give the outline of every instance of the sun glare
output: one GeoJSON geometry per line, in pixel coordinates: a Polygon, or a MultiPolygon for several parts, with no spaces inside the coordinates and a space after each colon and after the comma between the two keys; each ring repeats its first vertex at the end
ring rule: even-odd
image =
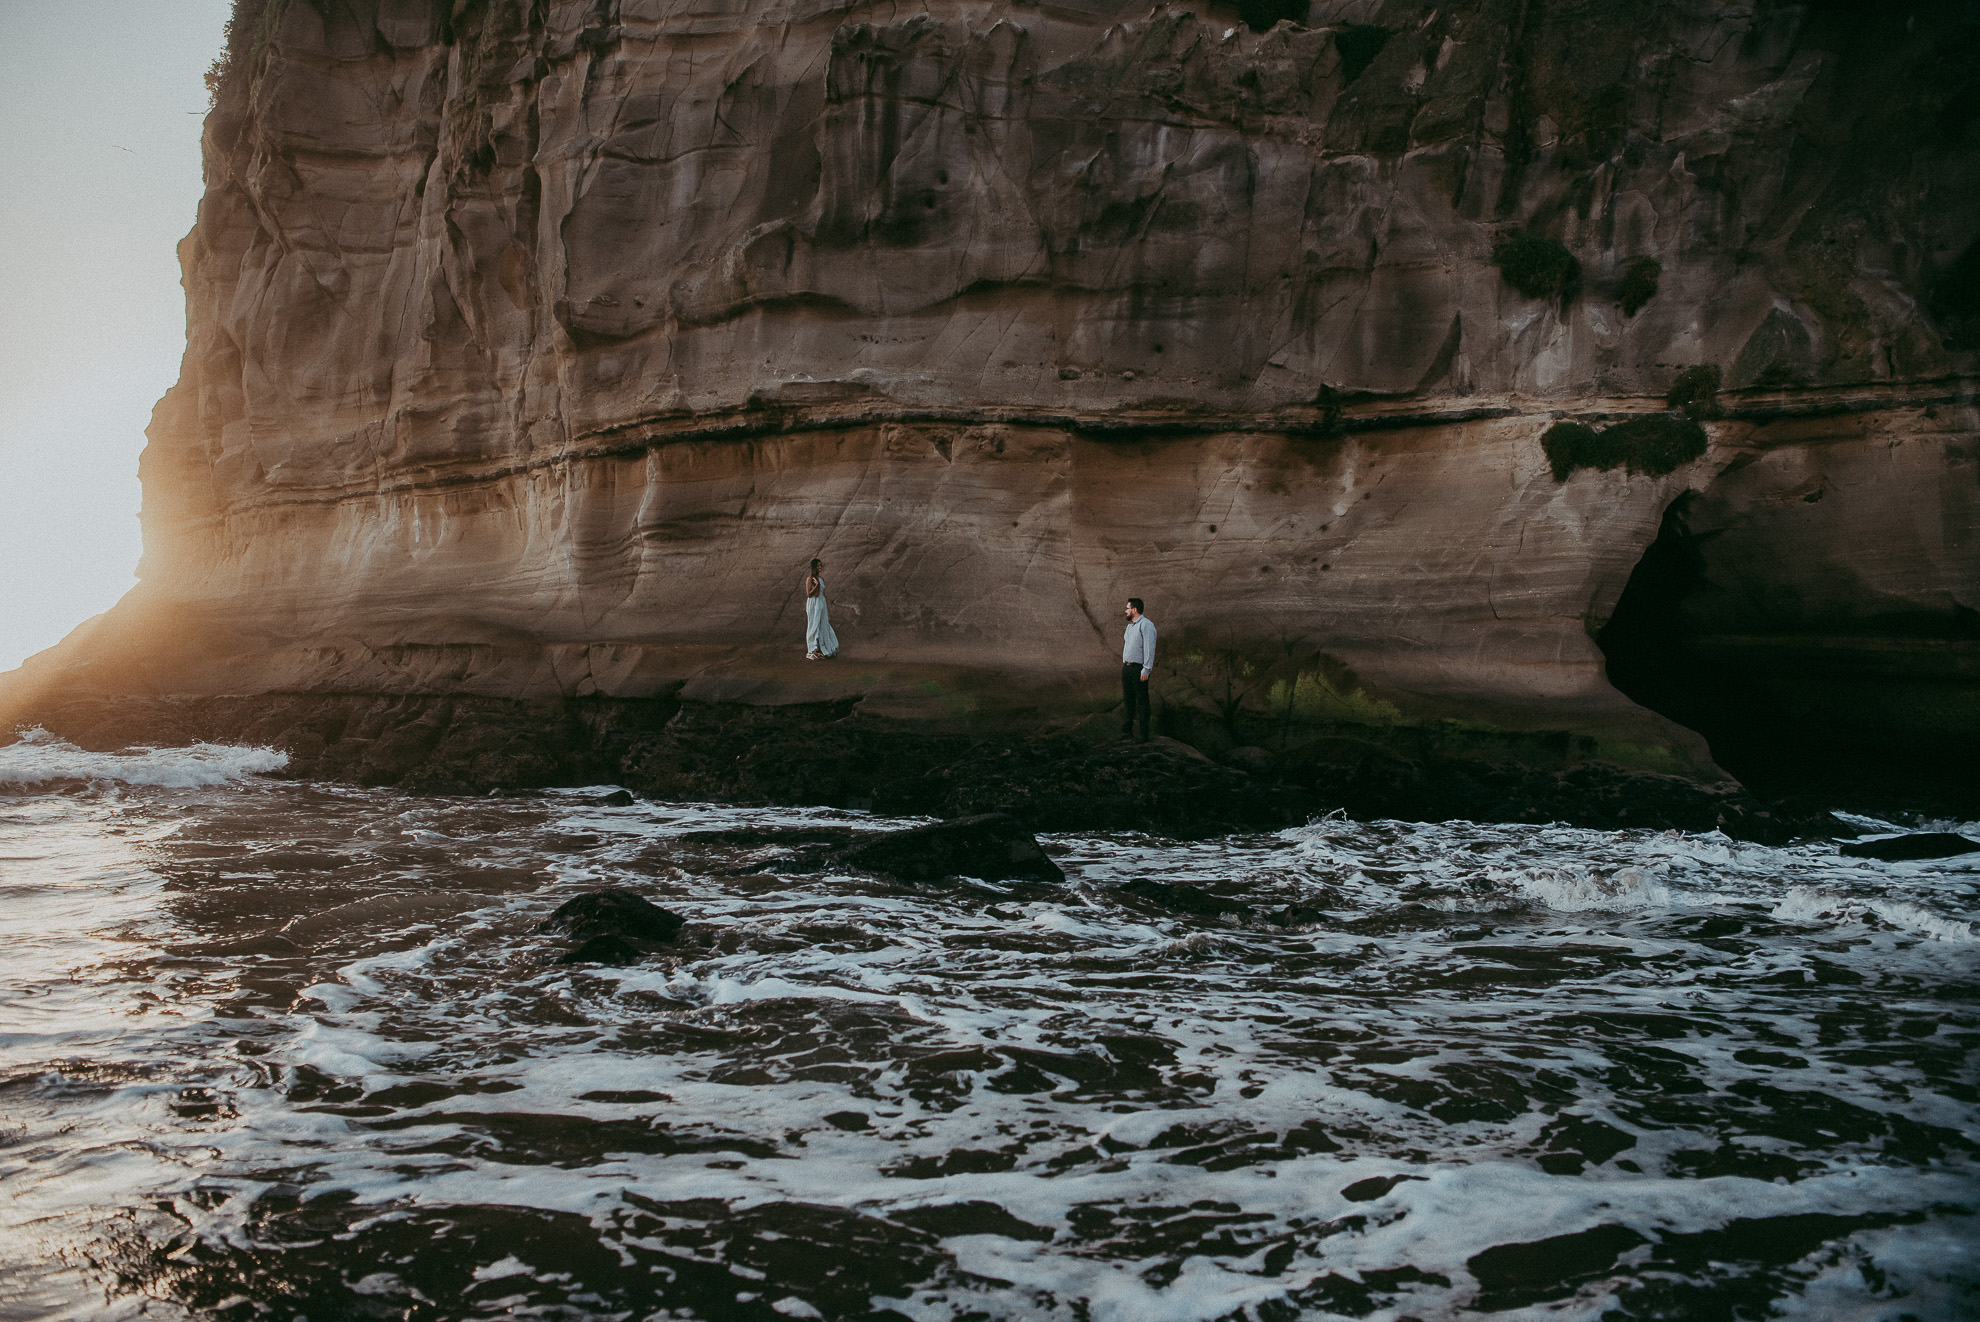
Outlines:
{"type": "Polygon", "coordinates": [[[10,57],[0,91],[0,167],[9,186],[0,196],[0,247],[9,260],[0,288],[0,595],[0,671],[59,641],[73,626],[111,606],[132,584],[139,552],[137,460],[152,406],[176,378],[184,344],[184,311],[175,246],[193,223],[202,187],[199,142],[206,99],[202,75],[220,46],[228,0],[177,0],[171,5],[121,0],[93,8],[86,41],[65,6],[0,3],[0,44],[10,57]]]}

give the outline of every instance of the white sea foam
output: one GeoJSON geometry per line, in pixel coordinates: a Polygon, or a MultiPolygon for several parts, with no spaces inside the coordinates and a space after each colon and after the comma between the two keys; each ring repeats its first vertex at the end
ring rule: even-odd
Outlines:
{"type": "MultiPolygon", "coordinates": [[[[61,1213],[164,1202],[217,1251],[269,1242],[255,1202],[278,1179],[350,1200],[376,1222],[516,1207],[582,1217],[611,1253],[632,1243],[615,1221],[659,1200],[675,1208],[826,1208],[883,1236],[890,1219],[977,1201],[1052,1236],[998,1234],[995,1221],[927,1237],[956,1271],[873,1303],[926,1322],[972,1315],[1037,1322],[1325,1315],[1310,1290],[1418,1270],[1366,1316],[1466,1317],[1477,1290],[1468,1262],[1490,1248],[1621,1224],[1647,1238],[1712,1232],[1738,1217],[1888,1215],[1875,1260],[1908,1290],[1973,1242],[1964,1220],[1920,1210],[1971,1199],[1963,1155],[1911,1166],[1851,1138],[1754,1138],[1778,1097],[1875,1133],[1878,1115],[1970,1131],[1974,1111],[1903,1055],[1859,1061],[1836,996],[1889,1012],[1893,985],[1970,977],[1974,948],[1888,939],[1836,942],[1815,923],[1954,924],[1974,899],[1961,878],[1888,877],[1813,846],[1774,850],[1710,837],[1525,827],[1330,821],[1289,833],[1186,843],[1086,834],[1053,837],[1071,885],[995,895],[976,887],[898,887],[851,875],[731,878],[672,837],[706,828],[890,823],[815,810],[421,800],[390,793],[277,785],[268,836],[306,838],[340,866],[255,877],[251,861],[269,841],[192,825],[170,842],[116,804],[47,798],[68,819],[91,812],[164,858],[188,851],[174,891],[132,882],[118,920],[200,929],[232,887],[259,932],[288,922],[318,945],[272,960],[121,955],[77,980],[53,967],[36,993],[102,1001],[127,1035],[101,1050],[175,1063],[133,1079],[52,1081],[46,1042],[0,1038],[0,1060],[42,1163],[3,1172],[21,1195],[0,1231],[61,1213]],[[631,885],[690,918],[684,937],[632,968],[567,967],[535,925],[564,898],[599,884],[631,885]],[[1545,1133],[1597,1120],[1635,1145],[1577,1175],[1541,1169],[1545,1133]],[[1117,889],[1136,876],[1203,886],[1255,906],[1251,923],[1178,913],[1117,889]],[[1769,980],[1814,945],[1865,983],[1825,982],[1820,1000],[1769,980]],[[1794,1177],[1683,1165],[1729,1152],[1808,1165],[1794,1177]],[[171,1109],[194,1084],[224,1095],[233,1115],[186,1121],[171,1109]],[[904,1166],[999,1151],[1011,1162],[921,1179],[904,1166]],[[500,894],[472,890],[475,865],[547,878],[500,894]],[[1338,1145],[1322,1152],[1273,1146],[1307,1124],[1338,1145]],[[1264,1151],[1233,1166],[1203,1153],[1250,1136],[1264,1151]],[[188,1019],[130,1014],[154,986],[188,1019]],[[1280,930],[1263,916],[1297,902],[1323,918],[1280,930]],[[600,841],[577,852],[561,842],[578,823],[600,841]],[[677,1150],[633,1140],[665,1131],[690,1141],[677,1150]]],[[[461,1241],[482,1312],[604,1317],[603,1305],[546,1307],[570,1265],[526,1244],[461,1241]]],[[[837,1316],[791,1281],[733,1260],[731,1294],[788,1317],[837,1316]]],[[[1597,1318],[1629,1270],[1610,1279],[1497,1317],[1597,1318]]],[[[398,1301],[420,1284],[413,1266],[350,1261],[351,1290],[398,1301]]],[[[1806,1267],[1828,1316],[1851,1317],[1868,1289],[1820,1260],[1806,1267]]],[[[0,822],[0,853],[32,860],[64,851],[0,822]]],[[[254,832],[231,792],[205,800],[229,832],[254,832]]],[[[38,910],[86,926],[89,904],[38,910]]],[[[641,1251],[675,1253],[649,1221],[641,1251]]]]}
{"type": "Polygon", "coordinates": [[[1512,875],[1493,873],[1494,880],[1509,884],[1532,901],[1559,912],[1583,912],[1593,910],[1633,910],[1667,906],[1671,900],[1671,891],[1642,868],[1626,867],[1605,874],[1577,867],[1537,868],[1512,875]]]}
{"type": "Polygon", "coordinates": [[[24,733],[17,742],[0,746],[0,786],[26,788],[58,782],[104,782],[175,789],[194,789],[224,785],[283,768],[289,763],[288,754],[271,748],[208,744],[168,748],[136,747],[117,752],[91,752],[54,737],[37,727],[24,733]]]}
{"type": "Polygon", "coordinates": [[[1970,944],[1980,942],[1974,923],[1946,917],[1906,900],[1876,897],[1854,897],[1798,886],[1788,891],[1771,910],[1773,918],[1794,922],[1820,922],[1838,925],[1861,924],[1873,916],[1891,927],[1920,934],[1932,940],[1970,944]]]}

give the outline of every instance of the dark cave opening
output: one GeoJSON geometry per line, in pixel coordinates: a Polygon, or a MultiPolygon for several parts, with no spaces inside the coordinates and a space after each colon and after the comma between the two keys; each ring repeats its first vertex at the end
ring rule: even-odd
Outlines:
{"type": "Polygon", "coordinates": [[[1690,650],[1692,630],[1683,612],[1684,600],[1704,583],[1706,560],[1690,531],[1687,514],[1699,493],[1686,491],[1667,507],[1657,535],[1635,568],[1608,623],[1596,634],[1611,684],[1631,700],[1705,736],[1717,761],[1745,781],[1755,759],[1751,754],[1766,749],[1769,735],[1787,725],[1785,713],[1770,709],[1766,696],[1734,675],[1718,674],[1690,650]]]}
{"type": "MultiPolygon", "coordinates": [[[[1731,577],[1731,567],[1713,563],[1711,534],[1695,534],[1689,517],[1700,493],[1687,490],[1668,505],[1658,535],[1640,559],[1608,623],[1596,634],[1612,685],[1633,701],[1703,735],[1719,765],[1760,795],[1868,812],[1980,815],[1980,780],[1967,729],[1977,689],[1966,658],[1980,636],[1979,620],[1890,614],[1873,620],[1714,620],[1704,604],[1715,574],[1731,577]]],[[[1739,567],[1749,581],[1758,567],[1739,567]]]]}

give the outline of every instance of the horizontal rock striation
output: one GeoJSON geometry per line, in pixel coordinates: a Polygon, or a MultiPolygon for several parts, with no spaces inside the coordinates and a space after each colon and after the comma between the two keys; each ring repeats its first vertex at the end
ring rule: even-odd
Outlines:
{"type": "Polygon", "coordinates": [[[4,715],[29,719],[79,695],[327,694],[772,704],[853,700],[886,718],[1046,720],[1106,701],[1121,599],[1141,595],[1164,632],[1163,721],[1203,746],[1300,746],[1322,728],[1436,723],[1572,733],[1590,755],[1715,775],[1704,741],[1611,685],[1735,747],[1705,688],[1731,672],[1688,661],[1677,684],[1642,679],[1674,645],[1722,658],[1791,720],[1839,703],[1898,742],[1980,732],[1970,628],[1980,596],[1980,149],[1971,67],[1980,38],[1964,7],[1352,0],[1287,7],[1118,3],[935,3],[920,10],[794,0],[692,6],[680,0],[240,0],[206,138],[207,197],[182,250],[190,314],[184,376],[156,411],[144,460],[146,554],[137,591],[10,682],[4,715]],[[1564,421],[1598,432],[1644,417],[1645,449],[1563,468],[1542,438],[1564,421]],[[805,667],[799,574],[821,555],[844,656],[805,667]],[[1677,510],[1692,569],[1633,591],[1638,605],[1597,642],[1677,510]]]}

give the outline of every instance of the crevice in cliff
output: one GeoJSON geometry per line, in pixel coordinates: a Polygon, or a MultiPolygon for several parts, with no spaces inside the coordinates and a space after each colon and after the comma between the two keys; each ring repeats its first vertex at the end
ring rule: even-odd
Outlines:
{"type": "Polygon", "coordinates": [[[1497,217],[1504,219],[1516,213],[1526,169],[1534,154],[1534,110],[1526,35],[1534,13],[1539,7],[1539,0],[1520,0],[1518,11],[1511,25],[1506,50],[1506,77],[1507,125],[1502,140],[1504,170],[1496,210],[1497,217]]]}

